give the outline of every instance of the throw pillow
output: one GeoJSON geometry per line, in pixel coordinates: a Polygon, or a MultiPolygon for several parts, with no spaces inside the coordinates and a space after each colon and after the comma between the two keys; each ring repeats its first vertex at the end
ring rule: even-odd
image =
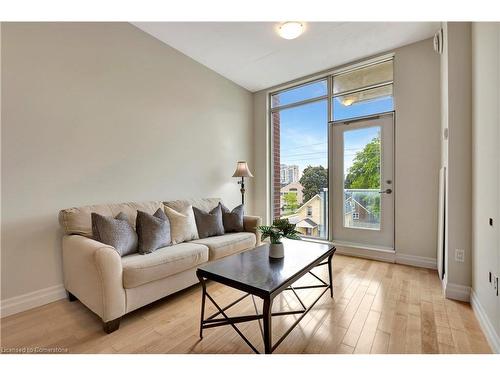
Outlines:
{"type": "Polygon", "coordinates": [[[221,205],[220,203],[209,212],[204,211],[193,206],[193,208],[196,224],[198,231],[199,238],[206,238],[212,236],[224,235],[224,229],[222,217],[221,205]]]}
{"type": "Polygon", "coordinates": [[[231,212],[225,205],[221,205],[222,210],[223,222],[225,232],[240,232],[244,231],[243,216],[244,218],[244,208],[243,204],[242,204],[234,208],[231,212]]]}
{"type": "Polygon", "coordinates": [[[144,254],[152,253],[154,251],[159,248],[168,246],[171,244],[170,225],[168,218],[162,209],[160,208],[152,215],[142,211],[137,211],[136,224],[136,230],[138,237],[138,249],[139,253],[144,254]]]}
{"type": "Polygon", "coordinates": [[[194,240],[199,238],[195,220],[192,206],[188,205],[179,211],[177,211],[165,205],[165,212],[170,222],[171,234],[171,239],[173,244],[177,244],[186,241],[194,240]]]}
{"type": "Polygon", "coordinates": [[[121,257],[137,252],[138,239],[137,234],[129,222],[125,213],[121,212],[116,217],[116,218],[104,216],[96,213],[91,213],[92,232],[95,240],[114,247],[121,257]]]}

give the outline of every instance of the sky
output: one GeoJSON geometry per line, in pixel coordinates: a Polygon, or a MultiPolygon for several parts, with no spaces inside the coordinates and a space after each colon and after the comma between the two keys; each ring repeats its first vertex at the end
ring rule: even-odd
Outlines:
{"type": "MultiPolygon", "coordinates": [[[[327,168],[328,116],[327,99],[303,105],[297,107],[280,110],[280,120],[281,164],[298,165],[301,172],[308,165],[316,166],[321,165],[327,168]]],[[[335,120],[340,120],[389,111],[393,110],[392,97],[385,97],[380,99],[344,107],[338,98],[334,100],[333,112],[335,120]]],[[[349,168],[356,153],[360,150],[377,135],[379,127],[375,127],[346,133],[345,147],[344,170],[349,168]]],[[[313,97],[326,95],[326,81],[321,81],[301,88],[283,92],[279,94],[280,105],[288,104],[313,97]]]]}

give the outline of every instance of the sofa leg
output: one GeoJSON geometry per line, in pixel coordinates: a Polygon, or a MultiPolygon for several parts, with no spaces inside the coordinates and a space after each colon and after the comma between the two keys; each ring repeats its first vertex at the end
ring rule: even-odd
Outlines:
{"type": "Polygon", "coordinates": [[[68,296],[68,298],[70,302],[73,302],[78,300],[76,296],[75,296],[71,293],[68,291],[67,290],[68,296]]]}
{"type": "Polygon", "coordinates": [[[103,322],[103,330],[108,334],[109,334],[119,329],[120,323],[121,318],[118,318],[111,321],[105,322],[103,322]]]}

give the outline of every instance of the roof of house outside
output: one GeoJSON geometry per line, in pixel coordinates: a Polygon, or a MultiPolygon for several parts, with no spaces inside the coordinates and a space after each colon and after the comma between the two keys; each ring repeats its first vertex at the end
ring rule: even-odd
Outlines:
{"type": "Polygon", "coordinates": [[[297,227],[302,228],[311,228],[311,229],[315,228],[319,225],[311,219],[309,218],[302,218],[297,215],[293,215],[293,216],[288,217],[288,219],[291,224],[295,224],[297,227]]]}
{"type": "Polygon", "coordinates": [[[286,185],[281,187],[280,191],[286,191],[290,189],[294,188],[298,189],[303,190],[303,186],[298,182],[292,182],[286,185]]]}
{"type": "MultiPolygon", "coordinates": [[[[361,208],[369,214],[372,214],[372,212],[365,207],[360,203],[356,200],[352,198],[354,197],[350,197],[344,202],[347,203],[350,201],[353,201],[357,206],[361,208]]],[[[348,211],[350,212],[345,212],[345,215],[352,213],[354,211],[348,211]]],[[[347,208],[347,205],[346,206],[347,208]]]]}
{"type": "Polygon", "coordinates": [[[308,228],[313,229],[317,227],[319,225],[309,218],[307,218],[300,221],[296,224],[297,227],[302,228],[308,228]]]}
{"type": "Polygon", "coordinates": [[[311,198],[306,202],[301,205],[297,210],[298,211],[302,208],[309,204],[314,200],[316,199],[320,199],[322,198],[318,195],[320,194],[317,194],[311,198]]]}

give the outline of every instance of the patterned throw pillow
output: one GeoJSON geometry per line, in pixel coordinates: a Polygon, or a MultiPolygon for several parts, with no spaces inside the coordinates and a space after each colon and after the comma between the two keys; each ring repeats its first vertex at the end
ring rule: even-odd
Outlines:
{"type": "Polygon", "coordinates": [[[181,243],[187,241],[198,239],[198,233],[194,216],[192,205],[188,205],[179,211],[177,211],[165,205],[165,212],[170,222],[171,234],[171,239],[173,244],[181,243]]]}
{"type": "Polygon", "coordinates": [[[207,237],[223,235],[224,233],[224,228],[222,218],[221,204],[220,203],[209,212],[204,211],[195,207],[193,207],[194,214],[199,237],[200,238],[207,238],[207,237]]]}
{"type": "Polygon", "coordinates": [[[170,223],[168,218],[161,207],[152,215],[142,211],[137,211],[136,224],[136,229],[138,237],[138,253],[145,254],[151,253],[157,249],[171,245],[170,223]]]}
{"type": "Polygon", "coordinates": [[[244,215],[244,208],[243,204],[236,207],[231,211],[226,207],[222,204],[221,206],[222,210],[223,223],[225,232],[240,232],[244,231],[243,219],[244,215]]]}
{"type": "Polygon", "coordinates": [[[96,213],[91,213],[92,230],[94,239],[100,242],[114,247],[121,257],[137,252],[138,237],[132,226],[128,221],[126,214],[121,211],[116,217],[116,218],[104,216],[96,213]]]}

